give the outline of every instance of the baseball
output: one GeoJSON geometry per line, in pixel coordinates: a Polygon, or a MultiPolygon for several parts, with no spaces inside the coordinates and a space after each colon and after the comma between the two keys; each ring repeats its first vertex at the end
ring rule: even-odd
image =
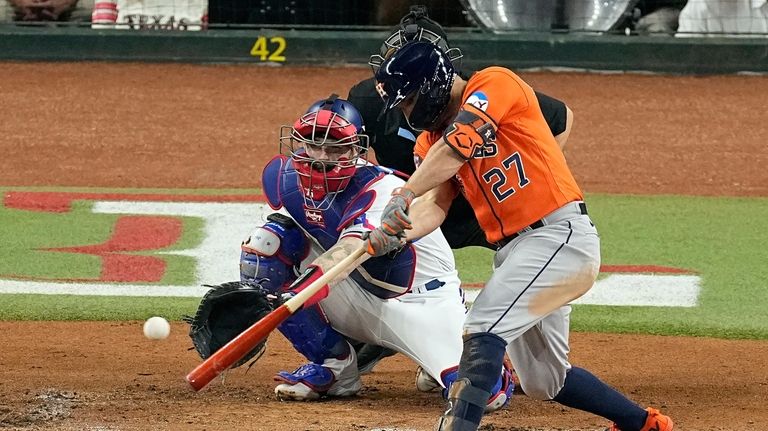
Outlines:
{"type": "Polygon", "coordinates": [[[143,327],[143,331],[145,336],[150,339],[156,340],[163,339],[167,338],[170,332],[170,325],[168,321],[164,318],[155,316],[150,318],[144,323],[143,327]]]}

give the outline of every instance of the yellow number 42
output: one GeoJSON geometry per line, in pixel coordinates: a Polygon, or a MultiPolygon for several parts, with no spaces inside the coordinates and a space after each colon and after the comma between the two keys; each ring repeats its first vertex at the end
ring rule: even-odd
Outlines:
{"type": "Polygon", "coordinates": [[[285,38],[278,36],[267,39],[265,36],[259,36],[256,40],[249,54],[254,57],[259,57],[261,61],[285,62],[286,58],[282,55],[286,47],[286,42],[285,38]],[[275,49],[270,51],[270,45],[275,45],[275,49]]]}

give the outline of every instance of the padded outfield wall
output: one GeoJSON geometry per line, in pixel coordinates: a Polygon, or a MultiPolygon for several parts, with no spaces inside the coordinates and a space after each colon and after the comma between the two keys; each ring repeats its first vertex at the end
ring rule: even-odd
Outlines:
{"type": "MultiPolygon", "coordinates": [[[[66,61],[141,61],[166,62],[283,64],[296,65],[322,65],[365,64],[370,54],[377,52],[381,42],[388,33],[380,31],[243,30],[212,30],[197,32],[94,30],[86,28],[31,28],[7,26],[0,28],[0,60],[66,61]]],[[[688,74],[708,74],[750,72],[768,73],[768,39],[716,38],[689,38],[570,34],[566,33],[508,34],[494,34],[474,32],[453,32],[448,34],[452,44],[465,52],[464,66],[478,68],[490,65],[502,65],[515,69],[542,68],[568,68],[617,71],[643,71],[688,74]]]]}

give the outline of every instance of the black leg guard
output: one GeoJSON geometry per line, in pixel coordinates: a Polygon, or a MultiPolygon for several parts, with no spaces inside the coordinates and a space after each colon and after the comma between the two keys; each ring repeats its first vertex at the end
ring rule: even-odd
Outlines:
{"type": "Polygon", "coordinates": [[[478,429],[480,420],[483,411],[491,393],[472,386],[471,382],[466,378],[460,378],[451,385],[448,396],[448,403],[449,407],[445,414],[440,418],[437,429],[439,431],[474,431],[478,429]],[[471,410],[479,410],[481,414],[480,418],[477,418],[477,422],[465,419],[471,415],[471,410]]]}
{"type": "Polygon", "coordinates": [[[498,380],[500,371],[502,367],[507,341],[496,335],[486,332],[482,333],[467,334],[462,338],[464,339],[463,350],[459,366],[458,374],[458,378],[468,378],[473,386],[489,392],[491,392],[498,380]]]}
{"type": "Polygon", "coordinates": [[[448,398],[449,407],[438,424],[438,430],[449,431],[474,431],[479,427],[487,402],[498,379],[502,366],[506,343],[501,337],[490,333],[465,334],[463,351],[458,372],[458,378],[450,388],[448,398]]]}

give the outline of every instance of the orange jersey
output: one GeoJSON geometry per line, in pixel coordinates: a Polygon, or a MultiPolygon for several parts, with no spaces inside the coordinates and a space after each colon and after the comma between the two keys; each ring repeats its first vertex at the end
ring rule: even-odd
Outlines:
{"type": "Polygon", "coordinates": [[[441,138],[467,161],[458,171],[457,176],[462,192],[470,203],[489,242],[494,243],[519,231],[569,202],[583,199],[583,195],[572,175],[563,155],[542,114],[533,89],[512,71],[501,67],[490,67],[474,74],[469,80],[462,96],[463,103],[460,113],[444,133],[426,132],[419,136],[414,150],[417,157],[424,159],[431,146],[441,138]]]}

